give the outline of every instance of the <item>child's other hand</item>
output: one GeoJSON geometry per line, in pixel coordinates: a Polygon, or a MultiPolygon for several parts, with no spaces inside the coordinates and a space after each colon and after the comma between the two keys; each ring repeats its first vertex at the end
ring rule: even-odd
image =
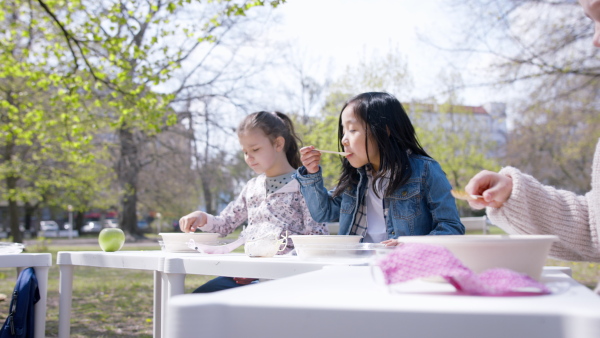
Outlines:
{"type": "Polygon", "coordinates": [[[181,231],[186,233],[190,232],[194,232],[199,227],[203,227],[207,222],[207,213],[200,211],[196,211],[182,217],[179,221],[179,224],[181,231]]]}
{"type": "Polygon", "coordinates": [[[318,151],[316,151],[314,146],[308,146],[300,149],[301,157],[300,158],[302,163],[307,170],[307,172],[311,174],[315,173],[319,171],[319,165],[321,157],[321,153],[318,151]]]}
{"type": "Polygon", "coordinates": [[[247,285],[256,280],[258,279],[252,278],[247,278],[235,277],[233,278],[236,283],[240,285],[247,285]]]}
{"type": "Polygon", "coordinates": [[[383,244],[388,247],[398,246],[399,244],[398,240],[396,239],[387,239],[389,240],[382,241],[381,244],[383,244]]]}

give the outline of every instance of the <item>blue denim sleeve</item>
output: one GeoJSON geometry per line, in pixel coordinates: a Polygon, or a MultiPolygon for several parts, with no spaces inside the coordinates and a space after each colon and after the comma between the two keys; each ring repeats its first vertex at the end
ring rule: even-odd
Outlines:
{"type": "Polygon", "coordinates": [[[445,174],[438,163],[434,161],[429,161],[426,179],[427,190],[427,199],[433,220],[433,229],[430,235],[459,235],[465,233],[465,226],[461,223],[460,218],[454,197],[450,194],[451,186],[445,174]]]}
{"type": "Polygon", "coordinates": [[[333,198],[324,186],[323,181],[321,168],[319,166],[319,172],[312,174],[308,173],[305,167],[301,166],[293,176],[300,183],[300,190],[304,198],[312,218],[317,222],[338,222],[340,215],[340,206],[342,197],[340,196],[333,198]]]}

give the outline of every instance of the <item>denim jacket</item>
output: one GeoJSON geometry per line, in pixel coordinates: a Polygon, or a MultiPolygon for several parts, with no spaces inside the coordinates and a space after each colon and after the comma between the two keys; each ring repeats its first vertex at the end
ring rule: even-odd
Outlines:
{"type": "MultiPolygon", "coordinates": [[[[428,235],[451,235],[464,234],[465,229],[460,220],[454,197],[450,194],[451,186],[440,166],[435,160],[424,156],[416,155],[409,155],[412,172],[410,179],[390,196],[384,197],[386,230],[389,239],[401,236],[428,235]]],[[[357,185],[351,187],[338,196],[333,198],[323,185],[321,170],[313,174],[308,174],[305,167],[300,167],[294,175],[300,184],[300,188],[312,217],[317,222],[340,222],[339,235],[349,235],[361,201],[364,196],[368,179],[364,166],[358,169],[359,181],[357,185]]]]}

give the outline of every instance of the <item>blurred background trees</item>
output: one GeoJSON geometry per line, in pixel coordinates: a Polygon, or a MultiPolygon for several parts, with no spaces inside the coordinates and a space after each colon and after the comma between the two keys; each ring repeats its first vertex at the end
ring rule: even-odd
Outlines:
{"type": "MultiPolygon", "coordinates": [[[[436,87],[428,88],[429,95],[415,95],[414,81],[402,46],[388,45],[377,51],[366,51],[357,63],[336,76],[329,71],[331,61],[312,58],[291,41],[280,43],[269,35],[278,28],[277,10],[286,1],[137,1],[43,1],[0,0],[0,182],[0,223],[20,242],[24,231],[35,232],[34,219],[42,219],[41,209],[49,209],[53,218],[62,218],[67,205],[72,205],[78,217],[74,228],[81,229],[87,210],[118,210],[119,224],[131,237],[144,236],[136,223],[141,219],[152,220],[158,214],[169,223],[198,208],[214,214],[235,197],[252,174],[240,155],[235,129],[242,116],[258,110],[278,110],[292,116],[304,144],[332,150],[338,149],[337,132],[339,113],[346,99],[365,91],[388,91],[400,99],[416,127],[420,141],[428,153],[440,163],[453,187],[461,188],[481,169],[495,170],[510,164],[549,184],[583,193],[589,190],[592,155],[600,133],[598,106],[599,51],[591,46],[592,25],[574,0],[445,0],[448,14],[455,16],[458,33],[436,32],[422,38],[441,55],[451,56],[457,61],[438,75],[436,87]],[[488,88],[497,95],[480,97],[480,106],[466,105],[462,94],[473,88],[488,88]]],[[[340,168],[339,156],[323,154],[323,172],[327,188],[335,187],[340,168]]],[[[459,202],[462,216],[474,212],[459,202]]]]}

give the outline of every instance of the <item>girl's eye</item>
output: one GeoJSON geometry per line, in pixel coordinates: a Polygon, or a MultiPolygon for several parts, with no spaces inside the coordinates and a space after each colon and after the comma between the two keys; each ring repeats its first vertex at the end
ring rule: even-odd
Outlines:
{"type": "Polygon", "coordinates": [[[261,149],[259,148],[255,149],[252,149],[253,152],[256,152],[261,149]]]}

